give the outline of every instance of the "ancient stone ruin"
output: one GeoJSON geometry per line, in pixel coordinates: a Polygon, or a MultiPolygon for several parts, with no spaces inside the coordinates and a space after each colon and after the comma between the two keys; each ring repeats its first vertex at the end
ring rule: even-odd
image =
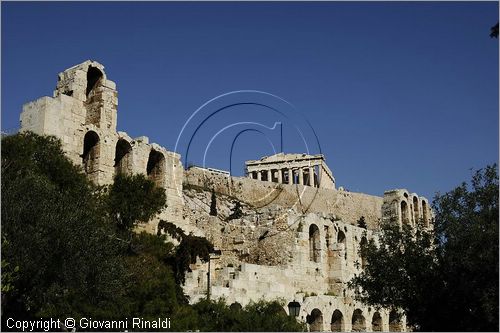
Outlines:
{"type": "Polygon", "coordinates": [[[358,252],[359,245],[377,236],[381,221],[420,227],[419,220],[424,222],[423,228],[432,228],[433,216],[427,199],[403,189],[386,191],[381,197],[347,191],[335,186],[335,179],[323,155],[279,154],[246,162],[246,177],[232,177],[227,172],[193,166],[184,171],[180,155],[149,141],[146,136],[134,138],[116,129],[118,100],[115,83],[107,78],[103,66],[95,61],[86,61],[60,73],[53,97],[43,97],[24,105],[21,115],[21,130],[56,136],[61,139],[65,153],[76,164],[80,165],[91,180],[98,184],[110,184],[116,173],[134,174],[143,173],[166,191],[167,208],[152,221],[138,228],[157,234],[159,220],[171,222],[188,233],[207,237],[222,254],[213,257],[209,265],[198,261],[187,274],[184,290],[193,303],[209,294],[212,299],[224,297],[228,304],[237,303],[244,306],[251,301],[281,299],[284,303],[284,311],[307,323],[310,331],[407,331],[405,316],[394,311],[369,307],[354,300],[353,292],[347,288],[347,282],[362,271],[365,262],[358,252]],[[210,214],[213,191],[216,196],[217,214],[210,214]],[[239,212],[234,214],[236,204],[239,212]],[[366,225],[360,226],[360,219],[366,225]]]}

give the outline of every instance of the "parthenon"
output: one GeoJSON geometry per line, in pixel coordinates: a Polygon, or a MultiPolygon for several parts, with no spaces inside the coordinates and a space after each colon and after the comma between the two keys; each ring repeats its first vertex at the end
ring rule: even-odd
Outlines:
{"type": "Polygon", "coordinates": [[[324,156],[321,154],[314,155],[300,154],[289,154],[279,153],[274,155],[264,157],[259,160],[246,161],[246,175],[250,178],[265,181],[287,184],[294,184],[331,189],[335,189],[335,180],[331,171],[326,164],[324,156]]]}

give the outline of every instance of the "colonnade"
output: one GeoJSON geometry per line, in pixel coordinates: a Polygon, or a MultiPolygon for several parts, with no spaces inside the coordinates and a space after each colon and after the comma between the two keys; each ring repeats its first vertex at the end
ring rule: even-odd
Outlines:
{"type": "Polygon", "coordinates": [[[319,187],[319,181],[321,178],[321,167],[320,163],[315,165],[309,165],[301,167],[293,167],[279,168],[276,166],[272,166],[266,169],[248,171],[248,177],[258,180],[286,184],[295,184],[319,187]]]}

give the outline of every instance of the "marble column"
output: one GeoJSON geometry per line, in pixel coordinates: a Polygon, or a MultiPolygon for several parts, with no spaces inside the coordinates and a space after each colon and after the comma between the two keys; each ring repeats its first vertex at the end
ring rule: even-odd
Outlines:
{"type": "Polygon", "coordinates": [[[261,170],[257,171],[257,180],[261,180],[261,171],[259,171],[261,170]]]}
{"type": "Polygon", "coordinates": [[[303,168],[299,168],[298,171],[299,169],[299,175],[298,184],[304,185],[304,179],[303,168]]]}
{"type": "Polygon", "coordinates": [[[282,177],[283,171],[282,169],[278,169],[277,171],[278,175],[277,180],[278,178],[278,183],[282,183],[283,182],[282,177]]]}
{"type": "Polygon", "coordinates": [[[271,170],[267,170],[267,181],[271,182],[272,180],[272,174],[271,170]]]}
{"type": "Polygon", "coordinates": [[[293,184],[293,176],[292,169],[290,168],[287,169],[288,173],[288,184],[293,184]]]}
{"type": "Polygon", "coordinates": [[[315,186],[314,181],[314,167],[310,166],[309,169],[309,185],[311,186],[315,186]]]}
{"type": "Polygon", "coordinates": [[[319,164],[318,167],[318,187],[322,186],[321,185],[321,183],[323,179],[323,171],[322,164],[319,164]]]}

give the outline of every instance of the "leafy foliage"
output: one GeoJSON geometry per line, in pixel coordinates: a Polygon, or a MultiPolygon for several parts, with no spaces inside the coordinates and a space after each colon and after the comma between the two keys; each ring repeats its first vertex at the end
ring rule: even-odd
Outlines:
{"type": "Polygon", "coordinates": [[[212,216],[217,216],[217,205],[215,192],[216,191],[212,190],[211,197],[210,209],[210,213],[208,213],[212,216]]]}
{"type": "Polygon", "coordinates": [[[162,231],[168,234],[173,238],[180,242],[185,235],[184,231],[180,228],[175,225],[175,224],[162,220],[161,220],[158,225],[158,229],[157,234],[160,236],[162,231]]]}
{"type": "Polygon", "coordinates": [[[6,137],[2,139],[2,233],[8,236],[9,246],[2,248],[2,257],[13,267],[18,267],[18,275],[14,285],[15,292],[6,297],[3,315],[32,316],[72,316],[77,317],[81,314],[94,315],[98,309],[108,309],[112,313],[118,299],[122,296],[123,265],[116,260],[122,245],[113,239],[111,227],[105,220],[94,195],[95,189],[82,173],[64,156],[59,141],[53,137],[41,137],[29,132],[6,137]]]}
{"type": "Polygon", "coordinates": [[[490,37],[493,38],[498,38],[499,30],[499,24],[497,21],[497,24],[492,27],[491,26],[490,33],[490,37]]]}
{"type": "Polygon", "coordinates": [[[241,203],[239,201],[235,201],[234,203],[234,207],[231,209],[231,213],[228,217],[227,219],[229,220],[238,219],[242,217],[243,215],[241,203]]]}
{"type": "Polygon", "coordinates": [[[493,165],[476,172],[471,181],[470,188],[466,183],[443,195],[437,195],[433,205],[436,215],[435,226],[441,265],[444,279],[446,283],[447,296],[450,303],[449,309],[457,327],[469,330],[498,330],[498,315],[499,241],[498,236],[499,212],[498,208],[499,194],[497,166],[493,165]]]}
{"type": "Polygon", "coordinates": [[[222,300],[214,301],[202,300],[193,306],[195,313],[195,324],[189,328],[193,330],[210,331],[306,331],[306,324],[298,323],[295,318],[287,315],[282,305],[277,301],[268,302],[262,301],[248,304],[245,308],[241,309],[235,306],[229,306],[222,300]]]}
{"type": "Polygon", "coordinates": [[[365,222],[365,218],[366,217],[362,216],[361,217],[357,222],[358,227],[366,229],[367,227],[366,220],[365,222]]]}
{"type": "Polygon", "coordinates": [[[109,212],[117,224],[120,229],[130,231],[135,224],[141,221],[146,222],[148,221],[165,207],[166,199],[165,191],[161,188],[156,186],[154,182],[148,179],[142,174],[127,176],[120,173],[115,176],[113,184],[109,188],[108,202],[109,206],[109,212]]]}
{"type": "Polygon", "coordinates": [[[383,225],[378,245],[372,240],[360,247],[361,254],[367,261],[364,272],[350,281],[349,285],[356,291],[358,299],[370,305],[401,308],[406,312],[409,323],[422,330],[455,331],[498,330],[498,178],[496,164],[476,172],[471,181],[472,191],[466,183],[443,195],[437,194],[433,206],[435,213],[434,231],[429,231],[420,223],[414,231],[405,224],[401,230],[394,222],[383,225]]]}
{"type": "Polygon", "coordinates": [[[186,235],[182,229],[169,222],[161,220],[158,227],[158,232],[164,231],[180,242],[175,254],[175,260],[173,260],[172,264],[175,268],[175,276],[178,283],[184,283],[185,279],[185,274],[189,269],[189,265],[195,263],[197,257],[204,262],[208,261],[210,253],[214,250],[213,245],[205,238],[195,236],[190,234],[186,235]]]}

